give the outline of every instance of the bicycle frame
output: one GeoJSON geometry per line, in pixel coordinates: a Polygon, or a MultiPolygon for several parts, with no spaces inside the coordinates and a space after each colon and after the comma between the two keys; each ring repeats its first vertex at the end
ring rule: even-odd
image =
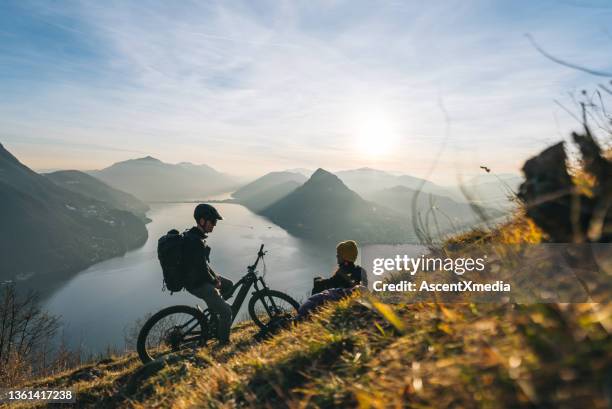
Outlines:
{"type": "Polygon", "coordinates": [[[254,271],[249,271],[246,275],[239,280],[232,288],[230,294],[234,294],[237,289],[238,291],[231,306],[232,310],[232,322],[235,320],[242,305],[249,293],[252,286],[254,286],[256,292],[266,289],[269,289],[262,277],[257,276],[254,271]]]}
{"type": "MultiPolygon", "coordinates": [[[[224,298],[225,299],[232,298],[237,290],[238,292],[231,305],[232,315],[232,323],[234,322],[242,305],[249,293],[252,286],[255,288],[253,295],[265,290],[269,290],[269,288],[262,277],[258,276],[256,273],[256,269],[259,262],[266,253],[263,250],[264,245],[262,244],[258,253],[258,256],[253,265],[247,267],[247,274],[234,284],[231,289],[224,298]]],[[[274,310],[278,308],[273,298],[270,298],[270,305],[263,303],[268,314],[272,313],[270,307],[274,310]]],[[[208,309],[202,311],[207,318],[211,316],[211,311],[208,309]]],[[[195,325],[189,328],[188,332],[192,331],[195,327],[195,325]]],[[[184,327],[191,323],[190,321],[182,327],[184,327]]]]}
{"type": "Polygon", "coordinates": [[[237,289],[240,289],[231,306],[232,312],[232,324],[237,316],[239,311],[251,288],[251,286],[255,286],[255,292],[269,289],[262,277],[258,277],[256,273],[256,269],[259,262],[263,257],[267,253],[263,251],[264,245],[262,244],[257,254],[257,258],[253,265],[247,267],[247,274],[236,283],[234,285],[229,293],[231,298],[237,289]]]}

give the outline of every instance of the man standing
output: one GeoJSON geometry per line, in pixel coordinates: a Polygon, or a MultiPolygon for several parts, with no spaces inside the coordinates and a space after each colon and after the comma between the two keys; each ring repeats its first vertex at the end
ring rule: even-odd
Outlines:
{"type": "Polygon", "coordinates": [[[232,311],[231,306],[225,299],[231,297],[231,292],[233,285],[232,281],[216,274],[209,265],[210,248],[206,245],[205,240],[208,234],[212,232],[218,220],[224,220],[215,208],[208,204],[198,204],[194,211],[195,226],[184,233],[184,259],[185,287],[191,294],[204,300],[211,311],[218,316],[218,338],[221,345],[229,344],[230,340],[230,333],[232,321],[232,311]]]}

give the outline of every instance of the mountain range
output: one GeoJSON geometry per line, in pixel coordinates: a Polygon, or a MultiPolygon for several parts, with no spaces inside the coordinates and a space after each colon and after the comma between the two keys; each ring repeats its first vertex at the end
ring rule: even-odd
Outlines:
{"type": "Polygon", "coordinates": [[[430,235],[438,236],[442,233],[457,232],[481,222],[483,216],[487,221],[502,217],[505,213],[494,208],[486,207],[471,203],[459,202],[447,196],[421,192],[417,197],[414,209],[413,200],[418,191],[402,186],[396,186],[391,188],[383,189],[372,195],[376,203],[387,207],[403,215],[411,218],[416,214],[422,226],[430,235]]]}
{"type": "Polygon", "coordinates": [[[501,211],[508,211],[515,205],[509,199],[516,191],[523,180],[520,176],[512,174],[488,174],[476,176],[461,182],[462,186],[441,186],[427,180],[403,174],[395,174],[371,168],[356,169],[336,172],[337,176],[351,189],[368,199],[376,201],[376,196],[383,190],[401,186],[415,191],[420,189],[421,194],[441,196],[445,196],[459,203],[475,203],[482,206],[494,208],[501,211]]]}
{"type": "Polygon", "coordinates": [[[98,179],[86,173],[75,170],[68,170],[64,171],[57,171],[43,175],[62,187],[73,192],[107,203],[117,209],[128,211],[140,217],[143,221],[148,222],[151,220],[146,217],[146,212],[150,209],[149,206],[132,195],[114,188],[110,186],[98,179]]]}
{"type": "Polygon", "coordinates": [[[315,239],[334,239],[338,237],[359,237],[366,243],[383,243],[414,239],[412,219],[415,214],[421,227],[433,238],[461,231],[482,222],[482,216],[491,221],[505,215],[503,211],[485,206],[459,201],[450,197],[447,190],[424,180],[407,176],[397,177],[381,171],[363,168],[352,171],[344,171],[337,175],[319,168],[306,182],[304,175],[291,172],[272,172],[261,177],[233,193],[235,201],[266,217],[295,235],[315,239]],[[414,210],[411,203],[418,190],[393,183],[402,183],[417,187],[428,187],[421,190],[414,210]],[[351,190],[340,176],[350,181],[353,187],[362,193],[351,190]]]}
{"type": "Polygon", "coordinates": [[[253,211],[257,213],[268,207],[293,191],[304,183],[308,178],[300,173],[286,171],[282,172],[271,172],[240,188],[232,194],[236,201],[253,211]]]}
{"type": "Polygon", "coordinates": [[[336,241],[352,239],[362,243],[402,243],[414,241],[415,238],[410,227],[410,220],[384,207],[365,200],[351,190],[336,175],[319,168],[305,183],[260,212],[264,216],[294,235],[321,241],[336,241]]]}
{"type": "Polygon", "coordinates": [[[383,189],[391,188],[397,186],[403,186],[412,189],[421,188],[422,192],[427,193],[432,193],[437,195],[450,196],[452,193],[447,189],[431,182],[423,179],[407,175],[396,175],[380,170],[369,168],[359,168],[359,169],[340,171],[335,173],[346,185],[350,189],[365,197],[370,197],[375,193],[383,189]]]}
{"type": "Polygon", "coordinates": [[[511,210],[515,204],[509,198],[515,195],[518,191],[519,185],[525,180],[521,177],[513,174],[501,174],[497,175],[489,174],[474,177],[466,181],[463,185],[463,189],[456,187],[452,187],[451,190],[454,198],[459,198],[464,201],[469,201],[484,206],[492,207],[504,211],[511,210]]]}
{"type": "Polygon", "coordinates": [[[3,255],[0,259],[0,281],[11,280],[26,281],[39,287],[100,261],[123,254],[128,250],[144,244],[148,235],[144,222],[139,216],[100,200],[101,192],[90,195],[77,192],[78,188],[68,189],[52,180],[58,176],[46,177],[33,171],[21,163],[0,144],[0,224],[4,233],[0,237],[0,248],[3,255]]]}
{"type": "MultiPolygon", "coordinates": [[[[0,280],[56,276],[76,271],[94,263],[120,254],[145,242],[147,237],[146,223],[148,206],[143,201],[168,201],[205,199],[216,193],[235,189],[239,183],[236,179],[207,166],[188,163],[168,164],[149,156],[116,163],[107,168],[87,174],[79,171],[58,171],[43,175],[36,173],[21,163],[0,144],[0,222],[7,233],[0,238],[0,249],[12,256],[0,258],[0,280]]],[[[435,236],[471,226],[480,221],[473,204],[457,200],[458,191],[407,175],[397,175],[369,168],[331,173],[321,168],[312,173],[305,169],[269,173],[234,191],[232,200],[267,218],[296,236],[321,241],[337,241],[351,238],[363,243],[408,243],[417,240],[411,224],[415,213],[411,203],[417,189],[421,189],[416,205],[416,215],[435,236]]],[[[501,202],[518,181],[512,174],[504,177],[485,175],[466,183],[467,189],[503,193],[495,198],[501,202]]],[[[486,200],[479,204],[479,213],[494,219],[505,213],[486,207],[486,200]]]]}
{"type": "Polygon", "coordinates": [[[208,198],[209,196],[234,190],[239,186],[239,182],[233,177],[218,171],[207,165],[197,165],[186,162],[175,164],[168,164],[150,156],[119,162],[101,170],[91,171],[87,173],[115,188],[130,193],[139,199],[147,202],[162,201],[193,200],[208,198]]]}

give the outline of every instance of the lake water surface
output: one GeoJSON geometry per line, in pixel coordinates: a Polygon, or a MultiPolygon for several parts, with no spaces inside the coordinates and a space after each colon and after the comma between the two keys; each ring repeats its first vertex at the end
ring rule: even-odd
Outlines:
{"type": "MultiPolygon", "coordinates": [[[[64,337],[70,346],[81,345],[85,351],[100,352],[109,347],[120,349],[124,348],[124,333],[137,319],[167,306],[181,304],[205,306],[204,302],[186,292],[171,295],[167,292],[162,292],[162,275],[156,253],[157,239],[173,227],[182,230],[193,225],[193,203],[172,203],[168,204],[153,204],[147,216],[153,220],[148,224],[149,238],[143,247],[116,258],[99,263],[81,272],[50,296],[45,302],[44,308],[52,314],[60,315],[64,324],[64,337]]],[[[211,265],[217,273],[236,281],[246,273],[246,267],[255,260],[257,250],[263,242],[269,252],[265,259],[267,268],[265,279],[270,287],[290,294],[298,301],[305,299],[311,289],[313,277],[319,275],[328,276],[335,265],[335,247],[318,248],[311,243],[291,236],[286,231],[238,204],[215,204],[224,218],[217,226],[206,242],[211,246],[211,265]]]]}

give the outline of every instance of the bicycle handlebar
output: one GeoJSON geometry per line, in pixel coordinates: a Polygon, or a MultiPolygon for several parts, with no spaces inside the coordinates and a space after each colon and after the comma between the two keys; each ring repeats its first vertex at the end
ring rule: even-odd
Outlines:
{"type": "Polygon", "coordinates": [[[260,248],[257,254],[257,258],[253,265],[249,266],[248,269],[250,271],[254,271],[256,268],[260,259],[267,253],[263,251],[264,245],[265,244],[261,244],[260,248]]]}

